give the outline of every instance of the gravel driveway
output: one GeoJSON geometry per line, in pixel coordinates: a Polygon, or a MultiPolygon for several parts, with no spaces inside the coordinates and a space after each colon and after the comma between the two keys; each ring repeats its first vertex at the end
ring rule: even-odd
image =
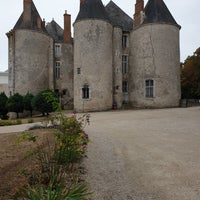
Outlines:
{"type": "Polygon", "coordinates": [[[86,179],[90,184],[92,190],[94,191],[93,200],[200,200],[200,107],[195,107],[191,108],[162,109],[158,110],[140,110],[93,113],[91,115],[91,125],[86,129],[92,141],[89,145],[88,152],[88,157],[85,162],[85,166],[87,171],[86,179]]]}

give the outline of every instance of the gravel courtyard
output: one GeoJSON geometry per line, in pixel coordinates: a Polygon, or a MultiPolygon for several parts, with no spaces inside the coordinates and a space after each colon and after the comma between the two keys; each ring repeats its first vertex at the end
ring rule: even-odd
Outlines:
{"type": "Polygon", "coordinates": [[[88,150],[88,157],[85,162],[85,166],[87,171],[86,179],[90,184],[92,190],[94,191],[93,200],[200,200],[200,107],[194,107],[192,108],[160,109],[158,110],[140,110],[93,113],[91,115],[91,125],[86,128],[91,140],[88,150]]]}

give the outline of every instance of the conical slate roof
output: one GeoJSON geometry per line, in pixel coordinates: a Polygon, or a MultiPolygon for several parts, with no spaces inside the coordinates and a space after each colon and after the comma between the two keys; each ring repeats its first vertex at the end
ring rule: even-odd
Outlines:
{"type": "MultiPolygon", "coordinates": [[[[32,0],[31,7],[31,26],[27,27],[26,26],[23,20],[23,12],[21,15],[14,27],[13,29],[15,30],[20,29],[26,29],[37,30],[37,22],[38,16],[41,20],[41,18],[32,0]]],[[[47,32],[44,24],[42,22],[41,26],[42,30],[40,31],[47,32]]]]}
{"type": "Polygon", "coordinates": [[[144,23],[167,23],[175,25],[180,27],[175,20],[169,10],[165,4],[163,0],[149,0],[145,8],[145,16],[144,23]]]}
{"type": "Polygon", "coordinates": [[[53,20],[49,23],[47,23],[46,28],[49,35],[53,38],[55,42],[63,42],[63,38],[64,30],[53,20]]]}
{"type": "Polygon", "coordinates": [[[107,13],[103,4],[101,0],[83,0],[83,2],[81,6],[80,5],[80,10],[78,15],[75,21],[76,22],[80,20],[89,19],[96,19],[109,20],[107,13]]]}
{"type": "Polygon", "coordinates": [[[125,31],[131,31],[133,28],[133,19],[129,16],[120,8],[112,1],[110,1],[106,6],[105,8],[111,22],[114,26],[118,26],[122,28],[124,32],[125,31]]]}

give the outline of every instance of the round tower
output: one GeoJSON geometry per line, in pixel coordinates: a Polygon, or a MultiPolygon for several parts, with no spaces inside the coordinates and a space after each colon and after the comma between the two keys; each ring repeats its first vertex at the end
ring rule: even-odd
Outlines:
{"type": "Polygon", "coordinates": [[[10,94],[19,93],[23,95],[28,92],[36,94],[42,90],[51,87],[50,82],[54,82],[48,78],[54,75],[49,76],[49,73],[53,73],[50,71],[53,70],[53,59],[49,59],[52,57],[53,43],[52,39],[48,35],[45,28],[45,23],[41,19],[37,10],[32,0],[24,0],[24,9],[22,14],[15,26],[7,35],[9,40],[9,86],[10,94]]]}
{"type": "Polygon", "coordinates": [[[112,66],[112,26],[109,21],[107,14],[101,0],[80,0],[80,10],[76,20],[74,24],[74,109],[79,112],[92,111],[97,111],[111,109],[113,101],[112,98],[113,93],[112,90],[112,73],[113,75],[112,66]]]}
{"type": "MultiPolygon", "coordinates": [[[[130,102],[133,107],[151,108],[168,107],[174,107],[179,106],[180,96],[181,96],[180,85],[180,61],[179,38],[179,33],[180,27],[176,22],[163,1],[164,0],[149,0],[144,10],[140,5],[135,7],[142,10],[136,10],[137,15],[135,15],[136,18],[134,30],[131,35],[131,46],[132,44],[130,60],[131,65],[130,72],[130,76],[132,80],[130,87],[130,102]]],[[[137,0],[137,4],[142,5],[143,0],[137,0]]]]}

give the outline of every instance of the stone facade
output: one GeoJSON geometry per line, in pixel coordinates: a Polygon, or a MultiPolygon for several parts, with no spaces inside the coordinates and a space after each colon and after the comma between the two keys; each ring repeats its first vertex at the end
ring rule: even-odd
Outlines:
{"type": "Polygon", "coordinates": [[[71,16],[65,12],[64,17],[64,30],[53,20],[45,26],[45,22],[41,20],[38,12],[32,0],[24,0],[24,11],[13,29],[7,34],[9,39],[9,90],[11,94],[17,92],[24,94],[28,91],[35,94],[44,89],[49,88],[54,90],[59,94],[63,109],[73,109],[79,112],[108,110],[113,108],[120,109],[127,105],[130,107],[149,108],[174,107],[179,105],[180,95],[180,78],[179,65],[180,61],[179,34],[180,27],[176,22],[163,1],[164,0],[149,0],[144,9],[144,0],[136,0],[134,19],[132,19],[124,12],[111,0],[105,7],[100,0],[80,0],[80,10],[74,24],[74,38],[71,37],[71,16]]]}

